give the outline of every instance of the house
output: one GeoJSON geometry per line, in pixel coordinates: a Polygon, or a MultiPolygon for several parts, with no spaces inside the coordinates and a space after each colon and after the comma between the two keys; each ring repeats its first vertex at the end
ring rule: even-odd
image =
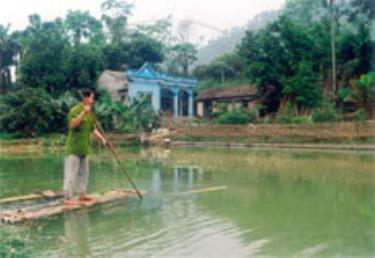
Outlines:
{"type": "Polygon", "coordinates": [[[124,72],[120,72],[108,70],[105,70],[100,76],[97,83],[99,89],[105,90],[109,92],[112,97],[113,100],[122,102],[127,105],[129,101],[128,96],[128,91],[129,87],[127,78],[126,77],[124,72]]]}
{"type": "Polygon", "coordinates": [[[177,117],[178,116],[194,116],[194,94],[193,90],[197,83],[196,78],[176,76],[170,74],[158,72],[150,65],[146,63],[139,69],[130,69],[125,73],[128,81],[128,90],[129,99],[135,98],[140,96],[144,96],[149,99],[150,102],[156,111],[164,115],[177,117]]]}
{"type": "Polygon", "coordinates": [[[248,109],[252,109],[255,105],[259,103],[260,98],[257,94],[257,88],[253,85],[244,85],[240,86],[232,87],[210,88],[202,91],[198,94],[197,99],[197,116],[204,117],[211,117],[212,113],[218,110],[218,105],[221,104],[226,106],[228,110],[241,107],[248,109]]]}

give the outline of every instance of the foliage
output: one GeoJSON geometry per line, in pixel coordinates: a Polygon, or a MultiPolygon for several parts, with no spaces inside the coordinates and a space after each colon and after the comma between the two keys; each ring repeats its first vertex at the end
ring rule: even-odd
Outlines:
{"type": "Polygon", "coordinates": [[[216,120],[219,124],[245,124],[255,120],[256,118],[256,116],[252,113],[246,112],[244,109],[240,108],[238,109],[234,109],[231,111],[225,112],[219,115],[216,120]]]}
{"type": "Polygon", "coordinates": [[[28,232],[24,229],[18,227],[2,226],[0,229],[0,257],[30,257],[36,254],[36,249],[31,248],[31,244],[32,240],[28,232]]]}
{"type": "Polygon", "coordinates": [[[5,140],[16,139],[23,135],[21,135],[17,133],[0,133],[0,139],[5,140]]]}
{"type": "Polygon", "coordinates": [[[121,0],[107,0],[102,3],[101,7],[103,15],[102,15],[101,19],[105,24],[110,34],[110,42],[113,44],[119,44],[124,41],[127,34],[127,22],[133,8],[133,5],[121,0]]]}
{"type": "Polygon", "coordinates": [[[54,118],[54,112],[56,108],[52,99],[46,92],[46,91],[40,88],[32,89],[34,88],[21,88],[15,91],[10,92],[0,97],[0,106],[1,110],[7,110],[7,112],[2,112],[0,116],[0,131],[8,133],[22,133],[23,136],[35,136],[51,132],[57,129],[53,124],[54,118]]]}
{"type": "Polygon", "coordinates": [[[103,67],[102,51],[99,45],[103,40],[103,36],[100,23],[90,16],[87,12],[76,12],[69,12],[66,20],[59,19],[49,22],[43,22],[37,14],[30,17],[30,24],[24,32],[18,34],[17,39],[22,48],[21,63],[19,76],[23,85],[30,87],[39,87],[43,88],[52,96],[56,97],[68,90],[85,87],[93,88],[96,82],[99,72],[103,67]]]}
{"type": "Polygon", "coordinates": [[[313,121],[311,116],[307,115],[298,115],[293,108],[291,103],[289,102],[287,102],[284,107],[280,109],[276,116],[276,120],[278,123],[287,124],[309,123],[312,123],[313,121]]]}
{"type": "MultiPolygon", "coordinates": [[[[323,97],[323,92],[327,93],[332,90],[331,85],[331,42],[336,44],[336,59],[338,90],[351,82],[350,81],[371,70],[371,60],[374,42],[370,35],[370,21],[367,15],[357,15],[353,19],[351,15],[359,11],[346,1],[337,0],[331,10],[328,1],[304,0],[300,1],[288,1],[286,5],[278,19],[257,32],[248,31],[238,47],[238,52],[245,64],[244,70],[247,77],[258,86],[260,94],[266,99],[265,103],[269,113],[277,110],[282,99],[288,99],[295,108],[302,109],[318,107],[323,97]],[[330,33],[332,25],[336,27],[334,39],[330,33]],[[332,15],[337,18],[332,20],[332,15]]],[[[336,91],[331,93],[336,96],[336,91]]]]}
{"type": "Polygon", "coordinates": [[[71,38],[71,40],[74,46],[77,46],[82,43],[82,41],[94,42],[99,44],[104,42],[104,35],[102,31],[102,26],[100,22],[87,11],[75,11],[69,10],[65,20],[65,25],[68,34],[71,38]]]}
{"type": "Polygon", "coordinates": [[[19,52],[19,46],[16,42],[13,35],[9,34],[10,25],[4,26],[0,24],[0,94],[5,92],[6,88],[9,88],[11,83],[10,71],[9,67],[14,64],[14,59],[15,55],[19,52]]]}
{"type": "Polygon", "coordinates": [[[307,108],[311,108],[317,105],[321,101],[322,95],[322,89],[317,82],[317,74],[314,74],[311,63],[303,61],[301,61],[298,66],[293,76],[286,77],[281,80],[284,86],[282,92],[282,94],[289,97],[289,99],[292,99],[298,109],[307,108]]]}
{"type": "Polygon", "coordinates": [[[357,122],[361,122],[365,121],[368,117],[368,115],[364,109],[361,108],[359,109],[358,110],[354,112],[353,117],[353,121],[357,122]]]}
{"type": "Polygon", "coordinates": [[[164,59],[164,47],[162,42],[144,35],[138,33],[130,35],[128,41],[117,44],[109,44],[103,47],[102,51],[104,59],[104,64],[107,69],[116,70],[123,70],[126,66],[130,68],[139,68],[146,62],[154,64],[162,62],[164,59]]]}
{"type": "Polygon", "coordinates": [[[189,43],[181,43],[174,45],[170,50],[171,55],[171,59],[175,61],[181,68],[184,75],[188,75],[189,73],[189,67],[197,58],[197,50],[193,44],[189,43]]]}
{"type": "Polygon", "coordinates": [[[58,19],[52,22],[42,22],[40,16],[36,15],[32,15],[30,18],[30,24],[18,37],[18,41],[22,48],[22,54],[20,70],[20,80],[25,86],[43,88],[50,94],[57,95],[65,91],[65,76],[64,63],[67,52],[68,40],[64,33],[64,28],[62,20],[58,19]]]}
{"type": "Polygon", "coordinates": [[[144,98],[136,98],[131,101],[130,109],[133,115],[135,129],[139,130],[148,132],[155,128],[158,128],[160,125],[160,119],[158,115],[153,108],[151,104],[146,97],[144,98]]]}
{"type": "Polygon", "coordinates": [[[370,118],[373,114],[373,104],[375,97],[375,72],[371,72],[367,74],[362,74],[358,80],[354,80],[354,82],[350,84],[346,87],[343,87],[339,90],[338,95],[341,101],[345,103],[347,99],[354,101],[358,109],[362,109],[370,118]]]}
{"type": "Polygon", "coordinates": [[[112,130],[120,132],[128,133],[132,133],[140,131],[149,131],[160,126],[160,122],[158,114],[156,113],[151,105],[146,98],[136,98],[132,100],[129,106],[125,106],[122,102],[113,102],[110,95],[107,93],[103,93],[99,100],[95,105],[95,111],[97,118],[101,123],[103,127],[107,130],[112,130]]]}
{"type": "Polygon", "coordinates": [[[339,113],[331,102],[325,101],[320,105],[320,106],[313,109],[312,114],[312,118],[314,122],[336,122],[341,120],[341,117],[339,113]]]}
{"type": "Polygon", "coordinates": [[[144,63],[148,62],[153,64],[162,62],[164,58],[164,48],[161,42],[157,40],[141,34],[137,33],[131,36],[131,41],[127,43],[122,46],[124,50],[125,54],[124,59],[129,67],[134,68],[140,68],[144,63]]]}
{"type": "Polygon", "coordinates": [[[243,67],[242,61],[240,57],[237,53],[226,53],[216,58],[213,62],[208,65],[200,65],[194,68],[193,75],[197,77],[197,79],[202,80],[207,80],[220,81],[223,83],[228,80],[235,80],[242,77],[242,73],[243,67]]]}
{"type": "Polygon", "coordinates": [[[103,70],[103,61],[102,56],[100,50],[96,47],[92,45],[79,45],[78,47],[72,48],[67,49],[65,57],[63,71],[64,69],[64,75],[63,75],[65,83],[64,84],[64,91],[75,89],[86,88],[90,88],[94,90],[98,76],[99,76],[99,72],[103,70]]]}

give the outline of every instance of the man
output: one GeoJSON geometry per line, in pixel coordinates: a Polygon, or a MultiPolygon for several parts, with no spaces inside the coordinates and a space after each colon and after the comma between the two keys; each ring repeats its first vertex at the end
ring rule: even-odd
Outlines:
{"type": "Polygon", "coordinates": [[[95,126],[95,117],[91,110],[94,103],[94,93],[88,89],[80,90],[81,101],[69,111],[68,120],[68,125],[69,129],[66,144],[66,154],[64,166],[64,182],[63,186],[65,197],[65,205],[72,205],[76,202],[72,199],[74,193],[79,193],[78,201],[90,201],[94,199],[86,195],[89,175],[89,166],[88,155],[90,151],[89,148],[89,142],[90,134],[94,136],[97,140],[101,141],[103,145],[108,145],[108,143],[95,126]]]}

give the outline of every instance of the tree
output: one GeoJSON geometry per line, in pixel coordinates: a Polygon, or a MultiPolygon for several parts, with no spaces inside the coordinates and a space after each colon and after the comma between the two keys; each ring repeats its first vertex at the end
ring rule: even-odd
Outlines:
{"type": "Polygon", "coordinates": [[[144,63],[148,62],[153,64],[160,63],[164,60],[164,45],[159,41],[150,37],[137,33],[133,33],[135,34],[130,35],[128,41],[117,44],[111,44],[107,45],[103,48],[103,52],[105,63],[105,67],[108,69],[119,70],[123,69],[127,66],[133,68],[137,68],[141,67],[144,63]]]}
{"type": "Polygon", "coordinates": [[[102,20],[105,24],[108,30],[109,30],[110,38],[111,43],[119,44],[124,41],[125,37],[127,34],[126,28],[127,24],[128,16],[130,16],[132,11],[133,5],[121,0],[107,0],[102,3],[101,8],[103,13],[102,20]]]}
{"type": "Polygon", "coordinates": [[[155,23],[143,25],[145,24],[141,24],[136,26],[135,32],[136,32],[157,40],[161,42],[166,45],[167,45],[171,44],[172,40],[172,34],[171,30],[172,26],[172,20],[171,22],[172,17],[170,14],[169,16],[163,19],[159,19],[154,22],[155,23]]]}
{"type": "Polygon", "coordinates": [[[211,80],[223,83],[227,80],[231,80],[242,79],[243,66],[242,61],[240,57],[235,51],[231,53],[226,53],[216,58],[211,64],[207,65],[200,65],[195,68],[193,72],[194,76],[201,80],[211,80]]]}
{"type": "Polygon", "coordinates": [[[100,22],[87,11],[83,12],[84,11],[75,11],[69,10],[65,20],[65,26],[67,29],[68,33],[72,40],[74,46],[78,46],[83,40],[91,42],[98,44],[102,43],[104,40],[104,35],[102,32],[102,26],[100,22]]]}
{"type": "Polygon", "coordinates": [[[14,58],[16,54],[17,54],[19,50],[19,46],[18,45],[15,41],[13,37],[9,33],[10,25],[5,26],[1,25],[0,26],[0,94],[3,94],[5,92],[7,84],[9,85],[11,80],[9,66],[13,64],[14,64],[14,58]]]}
{"type": "Polygon", "coordinates": [[[73,21],[65,22],[61,19],[57,19],[51,22],[42,22],[38,15],[30,16],[30,24],[24,32],[19,37],[19,41],[22,46],[22,53],[20,63],[20,80],[23,85],[30,87],[44,88],[52,96],[56,97],[68,90],[85,87],[94,88],[99,73],[103,67],[103,60],[101,46],[91,41],[84,44],[80,44],[81,38],[75,37],[76,41],[74,46],[69,45],[69,36],[66,32],[65,25],[73,21]]]}
{"type": "Polygon", "coordinates": [[[52,98],[47,94],[45,90],[38,88],[21,88],[1,96],[0,101],[0,106],[1,110],[7,110],[7,112],[1,112],[0,119],[0,127],[1,131],[9,133],[17,133],[22,132],[23,136],[35,136],[53,131],[56,127],[53,125],[54,113],[57,107],[53,103],[52,98]]]}
{"type": "MultiPolygon", "coordinates": [[[[287,15],[282,15],[278,20],[270,24],[257,33],[249,32],[247,33],[238,49],[240,55],[244,60],[246,69],[245,72],[251,81],[257,84],[260,95],[266,96],[266,105],[269,112],[276,111],[281,100],[283,105],[288,100],[292,101],[297,108],[312,107],[310,91],[304,88],[314,88],[313,84],[318,87],[319,71],[319,64],[313,61],[315,56],[319,54],[315,50],[314,38],[310,33],[313,28],[307,29],[301,25],[294,22],[287,15]],[[303,86],[303,90],[298,89],[299,86],[303,86]],[[305,83],[302,81],[308,79],[305,83]]],[[[313,95],[319,98],[317,91],[313,95]]]]}
{"type": "Polygon", "coordinates": [[[96,82],[100,72],[103,70],[103,59],[101,49],[95,46],[91,45],[81,45],[74,48],[68,48],[64,60],[64,64],[63,68],[64,72],[64,91],[69,90],[83,88],[90,88],[95,89],[96,82]]]}
{"type": "Polygon", "coordinates": [[[25,85],[31,87],[40,87],[46,89],[49,94],[57,95],[65,91],[65,78],[64,63],[68,50],[69,44],[68,39],[65,34],[65,30],[61,18],[51,22],[42,22],[39,15],[33,15],[29,17],[30,24],[25,31],[21,33],[18,39],[22,48],[20,64],[20,81],[25,85]]]}
{"type": "Polygon", "coordinates": [[[176,62],[182,69],[182,71],[184,75],[188,75],[189,73],[189,66],[197,60],[197,51],[194,45],[190,43],[179,43],[181,44],[177,44],[170,49],[172,57],[171,58],[176,61],[176,62]]]}
{"type": "Polygon", "coordinates": [[[131,42],[124,44],[124,50],[126,50],[125,59],[126,62],[129,67],[141,67],[144,63],[148,62],[154,64],[162,62],[164,58],[164,48],[163,44],[159,41],[155,39],[145,36],[141,34],[134,34],[131,38],[131,42]]]}
{"type": "Polygon", "coordinates": [[[352,14],[352,18],[353,18],[359,14],[364,14],[368,19],[372,20],[375,16],[375,8],[373,0],[351,0],[350,2],[351,4],[355,9],[352,14]]]}

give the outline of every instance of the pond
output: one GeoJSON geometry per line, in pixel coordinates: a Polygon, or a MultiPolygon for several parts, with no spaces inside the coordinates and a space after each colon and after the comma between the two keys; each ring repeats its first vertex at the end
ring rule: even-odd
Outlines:
{"type": "MultiPolygon", "coordinates": [[[[339,257],[343,256],[362,257],[373,257],[375,253],[375,187],[374,154],[359,152],[338,152],[295,150],[240,150],[189,148],[167,150],[153,149],[132,150],[120,149],[120,156],[138,187],[148,192],[141,203],[136,197],[113,203],[102,205],[92,209],[73,212],[31,222],[18,227],[27,228],[32,240],[29,255],[37,257],[269,257],[339,257]],[[215,191],[208,191],[214,187],[223,187],[215,191]]],[[[40,152],[11,154],[3,153],[0,157],[0,198],[26,194],[49,189],[57,191],[62,188],[63,152],[40,152]]],[[[89,192],[101,193],[111,188],[131,187],[109,154],[102,149],[91,155],[89,192]]]]}

